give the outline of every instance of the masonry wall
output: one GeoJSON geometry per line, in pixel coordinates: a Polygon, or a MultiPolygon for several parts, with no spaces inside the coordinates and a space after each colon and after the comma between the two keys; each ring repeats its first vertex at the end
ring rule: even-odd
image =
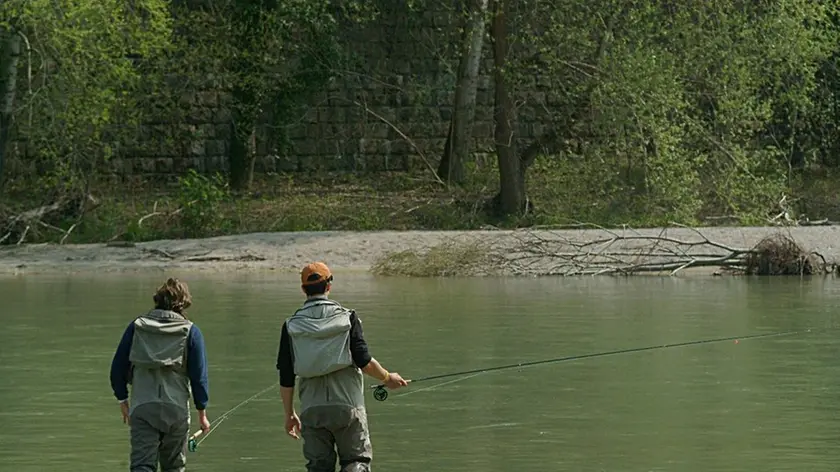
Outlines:
{"type": "MultiPolygon", "coordinates": [[[[278,146],[279,131],[269,128],[262,129],[256,139],[257,172],[308,172],[318,170],[371,171],[436,168],[443,150],[452,109],[456,75],[457,22],[453,11],[429,11],[422,15],[408,13],[394,2],[394,6],[376,22],[363,28],[349,27],[342,35],[351,50],[362,59],[352,70],[341,73],[334,83],[314,98],[303,116],[290,117],[285,133],[289,145],[278,146]]],[[[205,172],[227,170],[227,155],[231,130],[227,96],[206,90],[183,95],[182,104],[187,112],[181,123],[162,122],[147,124],[137,131],[135,140],[121,147],[121,152],[107,164],[113,172],[120,174],[178,174],[190,168],[205,172]]],[[[476,121],[473,131],[476,153],[490,152],[492,148],[493,120],[492,54],[486,42],[477,99],[476,121]]],[[[541,130],[536,118],[539,107],[526,101],[519,110],[519,140],[528,141],[541,130]]],[[[534,83],[528,91],[540,94],[534,83]]]]}

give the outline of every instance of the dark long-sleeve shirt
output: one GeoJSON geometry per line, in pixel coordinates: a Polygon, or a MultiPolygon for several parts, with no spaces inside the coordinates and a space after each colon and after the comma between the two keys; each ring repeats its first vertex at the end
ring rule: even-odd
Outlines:
{"type": "MultiPolygon", "coordinates": [[[[204,410],[208,403],[209,397],[208,373],[205,347],[203,335],[197,325],[193,324],[188,334],[187,349],[187,369],[192,391],[194,404],[197,410],[204,410]]],[[[110,381],[114,395],[118,400],[122,401],[128,398],[128,377],[131,365],[129,359],[134,333],[134,322],[128,325],[123,334],[112,361],[110,373],[110,381]]]]}
{"type": "MultiPolygon", "coordinates": [[[[295,378],[293,353],[291,347],[291,342],[285,321],[281,330],[281,336],[277,359],[276,367],[279,373],[280,381],[280,386],[291,388],[295,386],[295,378]]],[[[360,369],[366,367],[372,358],[369,352],[367,344],[365,340],[361,322],[354,311],[350,316],[350,348],[354,364],[360,369]]]]}

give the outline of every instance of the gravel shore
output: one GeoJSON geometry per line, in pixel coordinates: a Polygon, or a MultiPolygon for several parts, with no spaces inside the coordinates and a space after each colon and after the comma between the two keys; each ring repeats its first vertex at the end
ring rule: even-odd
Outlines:
{"type": "MultiPolygon", "coordinates": [[[[478,241],[511,246],[522,243],[522,237],[560,239],[576,242],[630,235],[662,236],[663,228],[610,230],[590,229],[508,231],[498,230],[476,231],[423,231],[256,233],[201,239],[179,240],[163,240],[133,244],[37,245],[7,246],[0,248],[0,274],[103,272],[150,270],[164,271],[169,269],[211,271],[232,271],[263,270],[296,271],[308,261],[323,260],[337,271],[367,271],[381,255],[409,249],[421,250],[449,241],[478,241]]],[[[840,260],[840,226],[784,227],[740,227],[668,228],[665,236],[686,241],[700,241],[704,239],[733,248],[748,249],[765,237],[779,233],[789,236],[805,250],[818,252],[829,262],[840,260]]],[[[550,272],[548,262],[518,270],[519,275],[542,275],[550,272]]],[[[725,254],[726,250],[717,248],[719,254],[725,254]]]]}

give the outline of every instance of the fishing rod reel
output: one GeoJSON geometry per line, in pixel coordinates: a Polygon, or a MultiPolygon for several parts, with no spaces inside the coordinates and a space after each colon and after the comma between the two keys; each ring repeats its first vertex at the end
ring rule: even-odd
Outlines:
{"type": "Polygon", "coordinates": [[[388,397],[389,393],[384,385],[380,385],[372,387],[374,389],[373,394],[374,399],[381,401],[385,401],[388,397]]]}

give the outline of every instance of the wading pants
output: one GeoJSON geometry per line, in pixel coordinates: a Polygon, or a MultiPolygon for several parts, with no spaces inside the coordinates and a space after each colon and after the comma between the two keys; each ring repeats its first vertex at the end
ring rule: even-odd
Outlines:
{"type": "Polygon", "coordinates": [[[130,472],[157,472],[159,463],[161,472],[185,472],[187,445],[189,434],[189,411],[170,405],[164,405],[157,403],[150,403],[137,406],[130,415],[131,442],[130,472]]]}
{"type": "Polygon", "coordinates": [[[341,472],[371,472],[372,448],[365,409],[346,406],[316,406],[305,409],[301,415],[301,434],[303,442],[303,454],[307,461],[307,472],[335,472],[337,459],[341,472]]]}

